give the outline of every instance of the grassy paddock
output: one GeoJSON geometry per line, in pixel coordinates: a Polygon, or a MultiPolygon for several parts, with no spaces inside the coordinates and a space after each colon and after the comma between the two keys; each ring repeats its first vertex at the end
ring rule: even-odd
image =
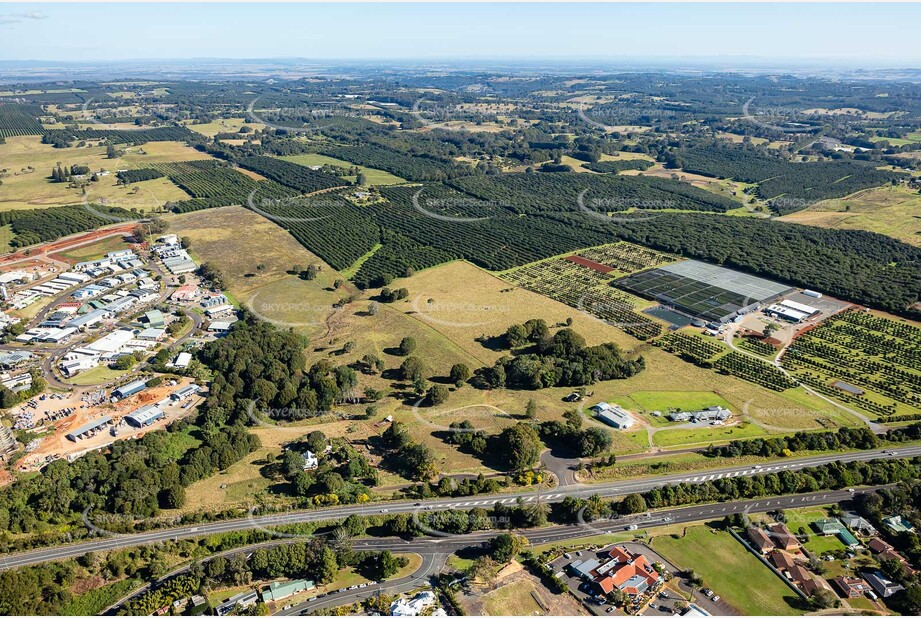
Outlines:
{"type": "Polygon", "coordinates": [[[793,604],[799,599],[784,583],[727,532],[714,530],[706,525],[688,526],[684,537],[658,536],[653,538],[652,547],[681,568],[694,570],[704,579],[704,585],[712,588],[729,603],[746,615],[801,615],[805,613],[793,604]]]}
{"type": "MultiPolygon", "coordinates": [[[[346,161],[323,155],[317,154],[303,154],[283,157],[279,157],[284,160],[304,166],[328,165],[345,168],[354,167],[359,167],[365,175],[369,185],[390,185],[406,183],[407,181],[386,171],[353,164],[346,161]]],[[[346,176],[347,180],[354,181],[355,176],[346,176]]]]}

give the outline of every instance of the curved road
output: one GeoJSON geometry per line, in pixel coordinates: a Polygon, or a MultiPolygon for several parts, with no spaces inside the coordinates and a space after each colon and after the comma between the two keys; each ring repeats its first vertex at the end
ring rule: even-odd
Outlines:
{"type": "MultiPolygon", "coordinates": [[[[364,515],[379,513],[418,513],[424,510],[447,510],[474,507],[488,508],[497,504],[557,502],[568,496],[586,498],[595,495],[610,497],[645,491],[668,484],[705,482],[725,478],[789,470],[837,462],[866,461],[894,455],[882,449],[847,453],[836,453],[800,458],[788,458],[756,468],[751,466],[731,466],[720,469],[590,485],[576,485],[527,491],[514,494],[482,495],[463,498],[431,499],[414,503],[409,501],[387,502],[247,517],[203,524],[112,536],[73,544],[33,550],[0,556],[0,568],[17,567],[79,556],[92,551],[101,551],[239,530],[264,529],[268,527],[294,523],[323,521],[344,518],[351,514],[364,515]]],[[[921,446],[897,448],[899,458],[921,456],[921,446]]]]}

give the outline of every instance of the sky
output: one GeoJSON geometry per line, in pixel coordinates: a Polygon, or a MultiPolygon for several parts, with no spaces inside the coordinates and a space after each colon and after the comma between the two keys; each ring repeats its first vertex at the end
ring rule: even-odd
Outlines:
{"type": "Polygon", "coordinates": [[[921,4],[539,4],[535,3],[397,4],[258,4],[0,3],[0,60],[115,61],[139,59],[256,58],[452,60],[475,59],[643,59],[748,58],[791,62],[817,60],[852,67],[921,66],[921,4]]]}

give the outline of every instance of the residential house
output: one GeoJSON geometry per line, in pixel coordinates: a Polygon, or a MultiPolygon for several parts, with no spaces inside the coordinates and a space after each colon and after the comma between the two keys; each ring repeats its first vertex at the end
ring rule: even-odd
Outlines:
{"type": "Polygon", "coordinates": [[[775,548],[769,555],[769,560],[777,569],[783,573],[788,571],[796,564],[793,558],[789,553],[775,548]]]}
{"type": "Polygon", "coordinates": [[[876,530],[873,525],[864,518],[854,513],[848,513],[843,516],[840,519],[848,528],[857,534],[865,536],[871,536],[876,534],[876,530]]]}
{"type": "Polygon", "coordinates": [[[892,531],[896,533],[907,532],[913,532],[915,527],[906,519],[900,515],[896,515],[883,519],[883,523],[892,531]]]}
{"type": "Polygon", "coordinates": [[[748,537],[755,547],[763,554],[770,552],[774,548],[774,544],[769,535],[761,528],[754,526],[750,526],[747,531],[748,537]]]}
{"type": "Polygon", "coordinates": [[[778,523],[769,527],[775,546],[788,551],[793,551],[798,550],[801,546],[799,542],[786,525],[782,523],[778,523]]]}
{"type": "Polygon", "coordinates": [[[827,536],[837,535],[843,528],[843,526],[839,520],[835,519],[821,519],[812,523],[813,528],[820,534],[827,536]]]}
{"type": "Polygon", "coordinates": [[[804,566],[795,563],[788,571],[788,576],[791,581],[807,595],[813,594],[819,587],[818,583],[810,572],[804,566]]]}
{"type": "Polygon", "coordinates": [[[309,450],[305,450],[302,454],[304,460],[303,465],[303,470],[310,470],[318,468],[318,456],[309,450]]]}
{"type": "Polygon", "coordinates": [[[408,600],[401,597],[390,604],[390,616],[417,616],[421,615],[430,607],[435,604],[436,600],[435,594],[428,590],[424,590],[408,600]]]}
{"type": "Polygon", "coordinates": [[[905,589],[904,587],[890,580],[880,571],[875,570],[873,571],[866,571],[862,573],[863,577],[880,597],[887,598],[905,589]]]}
{"type": "Polygon", "coordinates": [[[870,540],[868,544],[868,548],[874,553],[882,553],[888,551],[892,551],[894,547],[879,537],[875,537],[870,540]]]}
{"type": "Polygon", "coordinates": [[[839,592],[840,596],[847,598],[856,598],[866,594],[871,588],[867,582],[860,578],[843,576],[845,575],[841,575],[831,580],[833,585],[839,592]]]}

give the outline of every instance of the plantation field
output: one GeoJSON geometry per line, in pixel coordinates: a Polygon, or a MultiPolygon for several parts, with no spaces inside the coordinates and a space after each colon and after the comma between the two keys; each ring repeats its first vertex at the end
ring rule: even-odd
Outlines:
{"type": "Polygon", "coordinates": [[[827,395],[834,397],[884,420],[899,420],[900,415],[917,413],[921,406],[921,396],[917,393],[921,380],[921,329],[915,324],[881,315],[853,310],[836,315],[798,337],[785,353],[782,360],[784,367],[789,370],[802,382],[827,395]],[[860,388],[865,394],[853,394],[832,385],[838,381],[860,388]]]}
{"type": "Polygon", "coordinates": [[[864,230],[886,235],[916,246],[921,246],[921,195],[903,186],[887,186],[866,190],[843,198],[823,201],[815,204],[804,210],[782,217],[781,220],[829,228],[864,230]]]}
{"type": "MultiPolygon", "coordinates": [[[[0,160],[7,172],[0,187],[0,210],[28,209],[81,203],[84,194],[80,188],[68,188],[68,183],[55,183],[50,180],[52,169],[59,163],[64,167],[75,165],[87,165],[93,171],[104,169],[112,172],[88,186],[87,197],[92,202],[104,199],[107,205],[145,211],[158,208],[168,201],[188,199],[188,195],[164,177],[135,183],[128,187],[116,185],[115,169],[144,167],[144,155],[130,153],[142,147],[131,148],[123,159],[106,159],[104,147],[56,149],[47,144],[41,144],[38,135],[7,138],[6,144],[0,144],[0,160]]],[[[143,149],[155,150],[154,143],[144,144],[143,149]]],[[[169,156],[178,154],[174,146],[169,156]]]]}
{"type": "Polygon", "coordinates": [[[714,530],[704,525],[688,526],[683,537],[665,536],[654,536],[651,544],[654,549],[681,568],[694,570],[703,578],[705,587],[710,587],[727,602],[747,615],[803,615],[803,611],[798,609],[794,604],[799,598],[771,571],[726,532],[714,530]]]}
{"type": "MultiPolygon", "coordinates": [[[[292,156],[280,157],[284,160],[304,166],[328,165],[346,168],[356,166],[346,161],[319,154],[301,154],[292,156]]],[[[406,183],[407,181],[386,171],[364,166],[357,166],[362,170],[366,177],[369,185],[390,185],[406,183]]],[[[355,176],[344,176],[349,182],[354,182],[355,176]]]]}
{"type": "Polygon", "coordinates": [[[546,296],[605,320],[639,339],[646,339],[658,335],[662,328],[660,323],[638,311],[654,304],[610,286],[615,274],[624,274],[670,260],[662,254],[624,243],[618,244],[592,248],[575,253],[576,259],[583,257],[613,270],[606,272],[596,267],[576,263],[566,257],[557,257],[532,263],[500,273],[502,279],[520,287],[546,296]]]}

